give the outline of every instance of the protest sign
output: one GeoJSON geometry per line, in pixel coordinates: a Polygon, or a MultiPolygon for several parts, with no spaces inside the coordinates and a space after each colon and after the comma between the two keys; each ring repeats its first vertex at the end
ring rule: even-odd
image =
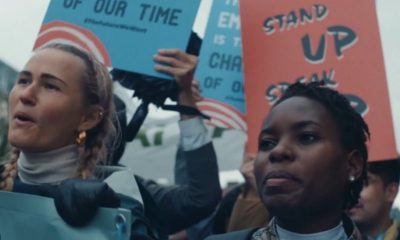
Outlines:
{"type": "Polygon", "coordinates": [[[49,42],[62,42],[80,46],[96,55],[99,60],[109,66],[126,70],[163,78],[171,78],[170,76],[155,71],[153,57],[159,48],[177,48],[182,50],[186,49],[193,24],[201,0],[182,1],[140,0],[51,0],[34,47],[37,48],[49,42]]]}
{"type": "Polygon", "coordinates": [[[200,110],[211,117],[211,123],[216,126],[230,128],[240,129],[245,131],[247,127],[244,118],[245,110],[242,67],[241,41],[240,28],[239,5],[238,1],[225,1],[213,1],[212,7],[203,41],[199,58],[200,60],[195,75],[200,84],[204,100],[198,104],[200,110]]]}
{"type": "Polygon", "coordinates": [[[336,89],[345,94],[355,108],[365,119],[369,125],[371,134],[371,140],[369,146],[370,160],[383,160],[397,157],[392,119],[376,13],[374,0],[335,1],[329,0],[315,1],[311,0],[297,1],[282,0],[278,2],[269,0],[240,1],[240,10],[242,30],[246,103],[249,143],[249,150],[254,153],[257,149],[257,139],[263,118],[288,85],[296,81],[306,82],[323,80],[327,86],[336,89]]]}
{"type": "Polygon", "coordinates": [[[55,208],[53,199],[40,196],[10,192],[0,191],[0,239],[24,240],[29,239],[54,240],[88,239],[105,240],[128,240],[130,235],[130,223],[131,219],[129,210],[125,209],[100,208],[97,214],[89,224],[83,227],[78,228],[74,228],[66,224],[58,214],[55,208]]]}

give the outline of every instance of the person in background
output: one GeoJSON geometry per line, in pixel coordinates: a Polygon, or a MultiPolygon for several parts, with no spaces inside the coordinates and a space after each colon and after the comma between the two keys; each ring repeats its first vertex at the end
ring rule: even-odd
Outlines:
{"type": "Polygon", "coordinates": [[[259,197],[256,185],[254,173],[254,164],[255,156],[244,151],[242,166],[239,169],[244,178],[245,182],[241,184],[228,188],[213,218],[213,234],[220,234],[245,229],[265,226],[265,224],[270,218],[269,214],[259,197]]]}
{"type": "MultiPolygon", "coordinates": [[[[180,131],[180,149],[179,160],[186,166],[184,174],[188,182],[171,186],[161,185],[152,180],[136,175],[135,176],[142,197],[146,215],[163,236],[173,234],[191,225],[212,213],[221,198],[221,190],[219,182],[217,161],[213,146],[201,116],[184,113],[180,113],[181,119],[178,123],[180,131]]],[[[181,90],[175,97],[179,106],[183,106],[197,109],[195,103],[201,99],[200,89],[193,75],[197,64],[197,56],[199,48],[199,39],[196,34],[192,34],[187,53],[177,49],[162,49],[153,57],[157,64],[154,69],[172,76],[179,83],[185,83],[185,85],[179,84],[181,90]]],[[[171,80],[163,80],[117,69],[115,76],[125,76],[121,79],[113,79],[123,82],[127,87],[127,82],[139,82],[145,79],[149,82],[141,82],[141,95],[146,97],[149,102],[153,101],[152,94],[145,92],[165,85],[161,84],[151,85],[155,82],[163,81],[167,83],[171,80]]],[[[131,130],[131,126],[138,126],[131,121],[127,124],[125,113],[119,111],[118,124],[123,131],[121,142],[117,146],[117,150],[112,157],[114,165],[118,164],[126,142],[132,141],[135,136],[131,130]]],[[[123,105],[119,104],[117,108],[123,110],[123,105]]]]}
{"type": "Polygon", "coordinates": [[[274,105],[262,124],[258,140],[258,151],[254,165],[254,171],[258,191],[263,203],[273,217],[266,227],[249,229],[208,237],[209,240],[225,239],[276,240],[322,239],[339,240],[345,239],[354,240],[360,240],[362,236],[350,218],[344,214],[344,210],[352,207],[357,203],[361,189],[366,179],[366,166],[368,155],[366,142],[369,137],[369,129],[362,117],[353,108],[345,96],[332,89],[321,86],[321,82],[312,82],[308,84],[298,82],[289,86],[278,102],[274,105]]]}
{"type": "Polygon", "coordinates": [[[399,231],[397,222],[393,220],[390,216],[392,206],[398,191],[400,173],[398,158],[393,160],[370,162],[368,164],[368,183],[365,184],[361,192],[359,203],[348,211],[350,217],[356,224],[364,236],[369,239],[378,240],[393,240],[400,239],[399,231]]]}
{"type": "MultiPolygon", "coordinates": [[[[161,226],[162,230],[165,234],[173,234],[190,226],[212,213],[217,205],[221,198],[221,190],[219,181],[217,161],[214,149],[209,135],[201,117],[200,116],[184,114],[181,113],[181,120],[178,122],[180,130],[180,155],[181,159],[186,165],[185,173],[188,181],[184,184],[167,187],[158,185],[153,181],[143,180],[143,178],[136,176],[144,200],[145,212],[149,219],[155,221],[155,225],[161,226]]],[[[196,103],[201,97],[199,90],[193,75],[197,62],[197,57],[193,55],[185,53],[176,49],[164,49],[159,51],[155,57],[155,61],[161,64],[156,64],[156,70],[169,74],[179,82],[182,89],[177,98],[179,105],[187,106],[197,109],[196,103]]]]}
{"type": "MultiPolygon", "coordinates": [[[[184,231],[169,237],[175,239],[201,240],[210,235],[220,233],[224,233],[232,231],[239,230],[251,227],[262,227],[269,219],[269,215],[257,193],[255,178],[253,170],[253,165],[255,157],[245,152],[240,170],[240,171],[246,181],[227,190],[217,208],[214,212],[201,221],[191,226],[184,231]]],[[[186,170],[186,161],[182,156],[181,141],[176,154],[175,169],[175,183],[179,185],[184,185],[188,183],[188,178],[186,170]]],[[[200,94],[198,100],[199,101],[202,99],[200,94]]],[[[197,86],[196,82],[194,85],[197,86]]]]}
{"type": "Polygon", "coordinates": [[[248,228],[263,227],[270,218],[268,211],[265,208],[258,194],[254,172],[254,164],[255,156],[245,152],[243,159],[243,163],[241,167],[240,166],[240,171],[245,179],[245,183],[241,187],[241,192],[234,203],[231,215],[230,215],[227,227],[226,232],[236,231],[248,228]]]}

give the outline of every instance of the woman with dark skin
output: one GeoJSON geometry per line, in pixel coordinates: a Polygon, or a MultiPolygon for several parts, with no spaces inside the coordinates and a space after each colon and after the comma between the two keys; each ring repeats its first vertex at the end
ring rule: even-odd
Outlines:
{"type": "Polygon", "coordinates": [[[369,136],[368,126],[361,117],[351,106],[349,102],[344,96],[333,90],[322,86],[318,83],[307,84],[297,83],[290,86],[282,97],[272,109],[264,121],[259,136],[259,145],[254,167],[258,192],[265,206],[274,217],[265,228],[253,229],[213,236],[208,239],[249,239],[253,240],[292,239],[361,239],[359,232],[350,219],[345,215],[343,210],[352,207],[358,200],[362,185],[366,178],[366,162],[368,157],[366,143],[369,136]]]}

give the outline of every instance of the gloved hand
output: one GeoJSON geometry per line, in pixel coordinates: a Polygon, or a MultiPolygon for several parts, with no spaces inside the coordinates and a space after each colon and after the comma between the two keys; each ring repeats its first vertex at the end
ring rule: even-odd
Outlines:
{"type": "Polygon", "coordinates": [[[54,197],[55,205],[57,211],[64,221],[73,226],[84,226],[94,217],[99,207],[107,207],[114,208],[120,206],[120,200],[116,194],[106,183],[93,180],[84,180],[70,179],[62,182],[58,187],[59,191],[58,190],[54,197]]]}
{"type": "Polygon", "coordinates": [[[69,179],[62,182],[58,185],[30,185],[18,183],[14,187],[13,191],[18,192],[50,197],[54,199],[56,210],[63,220],[68,224],[75,227],[80,227],[89,223],[95,215],[99,207],[107,207],[114,208],[120,206],[120,201],[117,195],[106,183],[94,180],[69,179]]]}

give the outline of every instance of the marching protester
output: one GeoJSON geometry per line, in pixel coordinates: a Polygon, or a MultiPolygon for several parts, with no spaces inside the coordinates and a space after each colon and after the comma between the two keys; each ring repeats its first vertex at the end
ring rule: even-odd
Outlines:
{"type": "Polygon", "coordinates": [[[360,194],[359,203],[348,211],[350,217],[356,224],[363,236],[364,236],[368,239],[381,240],[393,240],[400,239],[398,223],[392,219],[390,215],[393,203],[397,194],[399,185],[399,175],[400,177],[398,159],[390,160],[371,162],[368,163],[368,181],[364,186],[360,194]]]}
{"type": "MultiPolygon", "coordinates": [[[[134,89],[135,95],[144,102],[148,102],[160,107],[164,105],[165,97],[175,99],[178,103],[176,110],[183,106],[187,109],[191,107],[191,112],[181,112],[181,119],[178,123],[180,131],[180,144],[177,162],[184,164],[186,168],[181,172],[185,177],[185,183],[177,182],[177,185],[168,187],[158,184],[154,181],[135,175],[136,180],[141,191],[146,215],[159,230],[164,235],[172,234],[195,223],[213,212],[221,197],[221,190],[219,182],[217,162],[214,150],[209,147],[211,140],[203,121],[198,114],[196,103],[202,99],[199,87],[193,76],[198,61],[197,57],[201,44],[201,39],[192,31],[186,53],[176,49],[162,49],[154,56],[154,60],[160,64],[155,65],[156,70],[163,72],[173,77],[177,82],[187,84],[179,87],[183,89],[177,94],[172,81],[117,69],[112,71],[115,81],[119,81],[124,87],[134,89]]],[[[119,124],[123,132],[121,141],[118,146],[122,146],[133,139],[140,125],[134,121],[141,122],[135,116],[140,114],[139,109],[128,125],[124,116],[118,118],[119,124]]],[[[113,164],[119,163],[120,153],[116,158],[114,153],[113,164]]]]}
{"type": "MultiPolygon", "coordinates": [[[[145,213],[147,210],[150,219],[162,219],[154,224],[158,226],[166,226],[162,229],[168,234],[171,234],[181,230],[197,222],[212,213],[217,205],[221,197],[221,190],[218,175],[218,170],[215,152],[212,146],[211,139],[201,117],[187,114],[181,112],[181,121],[179,121],[181,150],[180,158],[185,164],[186,183],[170,187],[159,186],[153,181],[144,181],[139,177],[137,177],[138,181],[144,196],[151,196],[151,201],[144,200],[145,213]],[[160,209],[156,211],[153,209],[160,209]]],[[[175,49],[165,49],[158,52],[154,59],[159,63],[164,63],[156,65],[157,70],[171,75],[180,83],[182,89],[177,98],[179,106],[187,106],[197,109],[196,102],[202,98],[197,85],[193,78],[193,74],[197,63],[197,57],[175,49]]]]}
{"type": "Polygon", "coordinates": [[[249,239],[253,240],[300,239],[347,239],[356,240],[361,239],[361,235],[357,228],[350,218],[344,214],[344,209],[349,209],[357,203],[361,189],[366,179],[366,164],[368,156],[366,142],[369,137],[369,129],[363,119],[352,107],[347,99],[341,94],[336,91],[320,85],[320,81],[307,84],[297,82],[288,88],[266,117],[262,125],[258,141],[258,152],[255,160],[254,169],[258,191],[265,206],[273,217],[266,227],[249,229],[209,237],[206,239],[249,239]]]}
{"type": "MultiPolygon", "coordinates": [[[[122,184],[138,186],[144,206],[136,199],[120,191],[120,186],[108,185],[107,178],[104,182],[97,180],[99,170],[106,163],[112,149],[111,139],[117,136],[114,126],[115,113],[112,96],[112,81],[105,67],[89,54],[73,46],[61,44],[50,44],[36,51],[20,73],[16,83],[10,94],[10,114],[9,141],[14,148],[10,162],[2,167],[0,188],[5,190],[35,194],[54,198],[57,211],[68,224],[75,226],[83,226],[93,218],[98,207],[121,207],[130,209],[132,213],[131,239],[167,239],[168,233],[182,229],[199,220],[195,213],[201,217],[214,209],[220,198],[220,191],[215,153],[210,139],[205,137],[201,119],[190,115],[181,114],[182,125],[187,125],[182,132],[186,147],[184,153],[188,163],[188,173],[191,177],[189,184],[182,186],[161,187],[153,182],[136,177],[136,181],[126,182],[122,184]],[[206,180],[198,176],[198,169],[204,167],[209,173],[206,180]],[[199,131],[195,131],[193,126],[198,126],[199,131]]],[[[172,49],[159,50],[155,58],[158,63],[155,69],[172,75],[177,81],[181,89],[178,99],[180,105],[194,106],[194,96],[192,91],[193,71],[195,64],[189,64],[188,54],[172,49]]]]}

